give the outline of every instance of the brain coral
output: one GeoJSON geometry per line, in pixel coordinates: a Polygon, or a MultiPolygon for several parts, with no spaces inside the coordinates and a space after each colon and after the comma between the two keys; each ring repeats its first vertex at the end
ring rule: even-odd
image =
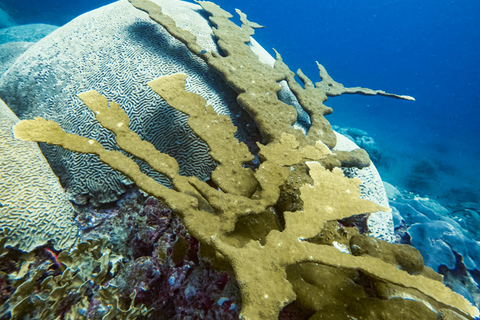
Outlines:
{"type": "MultiPolygon", "coordinates": [[[[254,142],[254,138],[246,139],[245,135],[255,135],[254,124],[247,130],[250,121],[236,104],[235,95],[216,75],[212,74],[202,60],[194,56],[177,40],[125,1],[120,1],[83,15],[57,30],[29,49],[0,79],[0,95],[21,119],[41,116],[59,123],[68,131],[99,140],[110,148],[115,148],[115,141],[112,135],[98,125],[76,96],[79,93],[93,89],[122,105],[132,119],[131,128],[162,151],[174,156],[180,164],[182,174],[195,175],[205,180],[216,164],[207,153],[207,146],[186,126],[186,116],[167,107],[164,101],[147,88],[146,82],[163,75],[182,72],[189,76],[187,86],[189,90],[202,95],[218,112],[229,115],[244,135],[238,138],[254,142]]],[[[124,190],[124,183],[129,183],[122,175],[112,170],[90,155],[76,154],[43,144],[42,149],[54,171],[72,194],[89,194],[94,202],[110,202],[124,190]]],[[[216,46],[211,37],[211,30],[206,20],[195,10],[196,6],[181,1],[157,1],[183,27],[196,34],[206,50],[215,50],[216,46]]]]}
{"type": "MultiPolygon", "coordinates": [[[[385,207],[389,207],[387,195],[380,176],[374,164],[371,161],[370,166],[361,169],[353,168],[343,168],[344,172],[346,176],[359,178],[362,182],[360,189],[362,194],[362,198],[368,200],[385,207]]],[[[367,223],[369,230],[371,236],[390,242],[394,242],[394,226],[391,212],[377,211],[378,212],[371,213],[367,223]]],[[[335,132],[337,139],[337,144],[333,151],[349,151],[357,149],[358,147],[355,143],[339,133],[335,132]]]]}
{"type": "Polygon", "coordinates": [[[76,236],[76,227],[73,222],[73,210],[71,205],[67,200],[56,176],[54,175],[36,143],[21,141],[13,138],[11,128],[18,120],[11,110],[0,99],[0,230],[6,231],[10,239],[8,245],[14,246],[18,245],[21,250],[27,251],[44,244],[49,240],[53,240],[56,248],[66,248],[74,243],[76,236]]]}
{"type": "MultiPolygon", "coordinates": [[[[186,124],[186,116],[168,107],[164,101],[147,88],[146,83],[160,76],[180,72],[187,74],[187,90],[202,95],[217,112],[229,115],[238,129],[237,137],[254,149],[258,134],[255,125],[235,101],[236,95],[200,58],[193,55],[178,41],[162,28],[126,2],[120,1],[81,16],[57,30],[30,48],[0,79],[0,95],[20,118],[27,119],[38,116],[57,122],[68,132],[96,139],[110,149],[117,149],[113,135],[98,124],[76,95],[92,89],[97,91],[111,100],[120,103],[132,120],[130,127],[144,139],[153,143],[156,148],[173,156],[179,162],[181,175],[194,175],[202,179],[208,179],[215,163],[209,155],[207,145],[194,134],[186,124]]],[[[40,144],[53,169],[72,195],[87,194],[93,203],[105,203],[116,199],[130,181],[89,154],[77,154],[55,146],[40,144]]],[[[198,11],[198,6],[180,1],[156,0],[167,14],[175,19],[179,26],[195,34],[198,42],[206,50],[217,50],[209,23],[198,11]]],[[[370,166],[350,174],[358,176],[364,181],[363,192],[367,197],[376,196],[379,204],[387,205],[380,179],[374,167],[370,166]]],[[[368,223],[373,234],[387,240],[391,240],[393,232],[390,213],[374,214],[368,223]]],[[[279,94],[282,100],[297,107],[298,123],[308,125],[309,120],[290,91],[284,89],[279,94]]],[[[252,39],[252,48],[264,63],[271,64],[275,61],[265,50],[252,39]]],[[[336,150],[352,150],[357,146],[351,145],[344,149],[339,142],[336,150]]],[[[165,179],[157,175],[157,180],[167,184],[165,179]]],[[[143,169],[152,174],[144,164],[143,169]]]]}

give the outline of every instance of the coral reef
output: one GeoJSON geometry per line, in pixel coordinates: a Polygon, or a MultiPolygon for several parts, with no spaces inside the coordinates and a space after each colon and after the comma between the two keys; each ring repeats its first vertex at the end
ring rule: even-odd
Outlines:
{"type": "MultiPolygon", "coordinates": [[[[9,265],[9,277],[5,279],[8,286],[15,289],[8,296],[2,297],[4,301],[0,310],[0,318],[5,319],[55,319],[59,317],[75,319],[129,319],[141,314],[146,314],[147,310],[144,306],[134,307],[132,303],[125,310],[119,307],[116,288],[108,284],[121,265],[122,257],[112,254],[108,238],[104,237],[98,240],[80,243],[70,253],[66,250],[58,253],[47,247],[41,247],[27,253],[23,253],[14,249],[3,247],[7,238],[0,237],[0,241],[2,254],[0,258],[2,266],[9,265]]],[[[131,296],[135,298],[135,290],[131,296]]]]}
{"type": "Polygon", "coordinates": [[[38,41],[52,32],[58,28],[57,26],[46,24],[36,23],[38,24],[32,24],[22,25],[6,28],[0,30],[0,44],[11,42],[28,42],[33,43],[38,41]]]}
{"type": "Polygon", "coordinates": [[[450,269],[454,268],[456,259],[454,253],[458,254],[463,257],[463,262],[469,270],[479,270],[480,262],[480,247],[479,242],[471,238],[456,221],[448,216],[448,211],[437,203],[428,199],[402,197],[389,203],[397,210],[401,216],[402,221],[397,220],[395,228],[400,228],[403,224],[407,229],[411,244],[421,251],[424,256],[426,264],[436,270],[442,265],[446,266],[450,269]]]}
{"type": "MultiPolygon", "coordinates": [[[[344,174],[350,178],[358,178],[363,182],[360,186],[363,199],[369,200],[382,206],[388,207],[388,199],[384,185],[376,168],[371,162],[370,165],[361,169],[355,167],[343,168],[344,174]]],[[[368,215],[368,218],[366,222],[366,229],[362,229],[362,232],[367,232],[371,236],[390,242],[394,242],[393,222],[391,212],[387,211],[378,211],[368,215]]],[[[347,151],[358,149],[358,146],[351,140],[335,131],[337,138],[337,143],[335,147],[332,151],[342,150],[347,151]]]]}
{"type": "MultiPolygon", "coordinates": [[[[101,141],[107,147],[116,149],[114,136],[98,124],[89,112],[83,112],[84,106],[76,94],[93,89],[110,99],[120,103],[132,120],[130,128],[163,152],[175,157],[179,163],[182,174],[195,176],[207,181],[215,166],[205,143],[196,137],[186,123],[188,117],[171,108],[157,95],[148,88],[147,82],[160,76],[180,72],[189,75],[187,89],[205,97],[217,112],[229,115],[238,129],[236,136],[254,149],[259,137],[255,125],[235,101],[236,94],[198,58],[192,54],[166,31],[126,1],[118,1],[104,7],[85,13],[42,39],[18,59],[0,79],[0,96],[20,119],[29,119],[39,116],[59,123],[66,131],[101,141]]],[[[96,157],[86,154],[73,153],[55,146],[40,144],[41,149],[53,170],[72,199],[99,205],[115,201],[126,191],[131,182],[121,174],[100,162],[96,157]]],[[[203,48],[207,50],[217,50],[208,22],[198,11],[198,6],[192,3],[167,0],[156,0],[180,25],[196,35],[203,48]]],[[[169,180],[150,171],[149,167],[143,164],[142,170],[151,174],[158,181],[168,185],[169,180]]]]}
{"type": "MultiPolygon", "coordinates": [[[[66,250],[59,252],[48,246],[40,247],[30,252],[23,252],[5,245],[6,237],[0,237],[0,280],[1,296],[0,319],[20,318],[27,319],[37,318],[52,319],[62,316],[78,319],[134,319],[140,317],[154,319],[184,319],[190,317],[197,319],[237,319],[241,304],[237,282],[224,271],[215,271],[210,264],[200,261],[198,254],[198,241],[190,236],[178,217],[163,203],[152,197],[145,198],[140,192],[131,190],[130,195],[118,204],[117,212],[108,217],[108,223],[94,225],[88,228],[82,228],[82,238],[96,238],[101,240],[94,241],[90,240],[83,241],[70,252],[66,250]],[[103,235],[109,233],[110,239],[103,235]]],[[[81,215],[86,221],[88,214],[86,209],[81,215]]]]}
{"type": "Polygon", "coordinates": [[[425,265],[444,275],[446,284],[455,291],[463,295],[476,305],[480,305],[480,292],[478,288],[480,269],[480,243],[474,232],[467,231],[473,227],[432,199],[415,197],[404,193],[390,203],[394,212],[395,229],[398,237],[398,242],[410,244],[419,250],[424,258],[425,265]]]}
{"type": "Polygon", "coordinates": [[[8,69],[20,55],[28,49],[34,43],[28,42],[10,42],[6,43],[0,44],[0,77],[4,72],[8,70],[8,69]]]}
{"type": "Polygon", "coordinates": [[[315,85],[320,88],[324,91],[326,95],[331,96],[338,96],[342,94],[354,94],[375,95],[379,95],[401,99],[409,100],[413,101],[415,100],[412,96],[392,94],[381,90],[374,90],[367,88],[357,87],[345,88],[342,84],[335,81],[330,77],[325,68],[325,67],[317,62],[320,78],[323,80],[315,85]]]}
{"type": "Polygon", "coordinates": [[[469,234],[472,235],[475,240],[480,241],[480,231],[477,226],[480,225],[480,202],[459,202],[461,203],[450,202],[446,207],[448,208],[450,217],[460,224],[463,229],[468,231],[469,234]]]}
{"type": "MultiPolygon", "coordinates": [[[[219,162],[218,175],[214,172],[211,179],[218,190],[194,177],[186,177],[178,175],[178,165],[173,158],[159,152],[128,129],[129,118],[119,106],[93,91],[79,95],[85,103],[95,114],[98,120],[104,127],[115,133],[119,147],[150,164],[153,168],[171,179],[174,189],[168,189],[141,172],[135,162],[118,151],[107,151],[96,141],[66,133],[55,123],[40,118],[22,121],[14,127],[14,133],[19,138],[57,144],[74,151],[95,153],[105,162],[126,174],[143,190],[163,200],[172,208],[178,211],[190,233],[206,246],[213,247],[217,253],[217,258],[230,265],[240,286],[242,297],[242,317],[249,319],[275,319],[285,305],[295,300],[296,295],[284,269],[302,262],[310,262],[328,266],[357,270],[368,276],[399,287],[395,291],[413,290],[417,299],[426,300],[435,305],[438,313],[445,306],[451,306],[467,314],[479,312],[460,297],[449,291],[436,279],[410,275],[396,266],[368,254],[357,256],[347,254],[330,245],[315,243],[307,240],[321,234],[326,220],[340,220],[354,215],[376,211],[381,207],[369,201],[360,199],[359,180],[346,178],[340,169],[326,170],[317,162],[307,162],[313,185],[306,184],[300,188],[303,205],[301,210],[284,212],[284,230],[271,230],[262,240],[240,241],[235,234],[236,222],[242,217],[263,212],[278,200],[280,186],[288,176],[291,166],[309,160],[321,160],[331,153],[325,145],[319,142],[314,146],[301,146],[292,135],[282,134],[278,142],[260,146],[260,158],[262,163],[256,171],[242,167],[241,163],[249,160],[251,156],[244,145],[233,140],[234,127],[226,117],[216,114],[211,107],[205,107],[205,99],[184,90],[185,75],[178,74],[151,81],[150,86],[172,106],[190,115],[189,121],[193,130],[210,145],[212,156],[219,162]],[[231,141],[227,154],[223,141],[231,141]],[[239,189],[232,189],[232,184],[236,181],[239,189]]],[[[361,247],[358,243],[352,247],[361,247]]]]}
{"type": "MultiPolygon", "coordinates": [[[[235,138],[236,128],[229,116],[218,114],[201,96],[185,90],[186,74],[174,74],[151,81],[147,84],[173,108],[186,115],[189,128],[208,145],[210,155],[217,165],[207,183],[197,177],[183,175],[175,158],[157,149],[130,129],[130,118],[120,105],[93,90],[78,95],[93,113],[101,126],[115,135],[118,148],[149,165],[151,169],[167,178],[172,188],[164,186],[142,171],[137,163],[122,152],[105,148],[98,140],[65,132],[57,123],[40,118],[20,121],[13,129],[16,138],[56,145],[75,152],[95,154],[100,160],[124,174],[145,192],[165,202],[183,221],[179,225],[167,211],[153,217],[148,208],[143,213],[148,221],[156,226],[139,236],[148,248],[155,241],[154,258],[139,257],[108,283],[117,283],[120,293],[118,297],[110,290],[99,291],[100,297],[110,300],[109,314],[116,312],[128,317],[135,307],[136,294],[143,300],[140,290],[161,288],[160,302],[172,303],[177,310],[182,303],[168,297],[173,295],[186,302],[196,293],[209,299],[192,302],[201,310],[212,303],[235,317],[235,302],[213,293],[225,291],[234,293],[236,286],[229,287],[226,278],[205,266],[191,273],[196,279],[213,278],[217,285],[199,290],[185,285],[199,242],[202,257],[218,270],[233,274],[240,290],[242,319],[278,319],[286,305],[293,313],[297,307],[314,319],[368,318],[373,313],[378,318],[460,318],[471,319],[479,315],[478,309],[442,284],[440,275],[425,267],[418,251],[408,246],[395,245],[361,235],[353,225],[370,213],[389,209],[361,198],[360,179],[347,177],[338,166],[351,166],[353,170],[367,166],[370,162],[364,151],[341,152],[332,150],[336,144],[336,136],[325,117],[332,110],[322,104],[327,98],[327,90],[322,83],[315,85],[299,71],[304,88],[294,80],[294,75],[282,61],[279,53],[274,68],[260,62],[247,44],[257,24],[250,22],[240,11],[241,29],[228,20],[232,16],[211,2],[198,2],[209,13],[222,55],[201,48],[193,34],[180,28],[151,1],[131,0],[133,5],[145,11],[219,74],[238,94],[237,100],[255,123],[261,135],[258,154],[252,154],[247,145],[235,138]],[[294,127],[297,116],[296,108],[278,99],[282,79],[286,81],[311,122],[306,133],[294,127]],[[289,188],[298,189],[290,201],[278,202],[289,188]],[[168,225],[173,232],[173,240],[160,231],[168,225]],[[299,182],[284,188],[290,177],[299,182]]],[[[65,271],[79,268],[92,275],[95,283],[104,285],[116,270],[117,262],[109,268],[109,248],[91,251],[98,256],[97,267],[82,257],[90,246],[104,248],[98,242],[78,245],[71,254],[58,254],[58,261],[70,266],[65,271]]],[[[319,65],[320,75],[333,95],[353,92],[380,94],[411,100],[411,97],[392,95],[361,88],[347,89],[328,78],[324,69],[319,65]]],[[[31,300],[32,291],[18,289],[11,298],[28,291],[27,303],[31,300]]],[[[72,310],[82,309],[79,301],[72,310]]]]}
{"type": "Polygon", "coordinates": [[[381,156],[380,150],[378,148],[375,141],[366,131],[355,128],[341,127],[337,126],[333,126],[333,129],[337,132],[343,135],[349,139],[354,142],[361,148],[365,150],[368,154],[373,163],[377,165],[379,163],[381,156]]]}
{"type": "Polygon", "coordinates": [[[123,305],[131,304],[130,293],[136,289],[135,305],[143,304],[151,310],[149,316],[153,319],[209,319],[238,319],[240,304],[239,290],[235,281],[225,272],[216,272],[211,265],[199,259],[199,250],[198,241],[190,236],[178,217],[162,203],[153,197],[149,197],[145,202],[131,233],[132,237],[127,247],[134,248],[132,260],[118,275],[111,283],[118,287],[119,298],[123,305]],[[149,247],[152,251],[148,252],[149,247]]]}
{"type": "Polygon", "coordinates": [[[11,127],[20,120],[0,99],[0,178],[1,182],[0,215],[0,232],[4,231],[8,233],[10,246],[16,246],[22,250],[29,251],[36,247],[43,245],[48,241],[52,241],[57,249],[67,248],[75,243],[77,235],[77,229],[73,222],[74,214],[72,206],[68,201],[61,186],[38,147],[35,143],[17,140],[12,137],[11,127]]]}
{"type": "Polygon", "coordinates": [[[56,26],[44,24],[31,24],[27,25],[24,25],[0,29],[0,77],[14,63],[17,58],[36,42],[58,28],[56,26]]]}

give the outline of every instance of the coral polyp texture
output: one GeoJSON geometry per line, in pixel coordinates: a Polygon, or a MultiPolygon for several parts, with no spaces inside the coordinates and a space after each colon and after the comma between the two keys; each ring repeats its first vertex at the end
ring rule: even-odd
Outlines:
{"type": "MultiPolygon", "coordinates": [[[[238,129],[237,137],[254,147],[258,134],[254,124],[235,101],[236,94],[198,58],[160,26],[126,1],[117,1],[108,5],[83,14],[50,34],[35,44],[16,61],[0,79],[0,96],[20,119],[30,119],[38,116],[57,122],[68,132],[99,140],[107,147],[116,149],[114,135],[101,127],[89,112],[81,112],[84,106],[76,94],[93,89],[110,99],[120,103],[131,119],[131,129],[164,153],[174,156],[179,164],[181,174],[194,175],[207,181],[216,164],[209,155],[207,145],[194,134],[186,123],[187,116],[169,107],[161,98],[148,88],[147,82],[160,76],[180,72],[189,75],[187,89],[201,95],[220,113],[229,115],[238,129]]],[[[94,155],[73,153],[51,145],[41,144],[40,148],[64,187],[76,203],[90,202],[96,205],[116,201],[132,183],[121,174],[100,162],[94,155]]],[[[158,0],[159,4],[181,25],[197,35],[198,40],[206,50],[217,50],[208,22],[198,11],[198,6],[192,3],[167,0],[158,0]]],[[[155,179],[166,184],[169,180],[157,175],[155,179]]],[[[143,170],[149,171],[146,165],[143,170]]]]}
{"type": "Polygon", "coordinates": [[[19,120],[1,99],[0,102],[0,195],[0,232],[5,231],[9,237],[9,245],[14,246],[27,251],[45,244],[52,240],[57,248],[66,248],[75,243],[77,235],[77,229],[73,221],[74,215],[72,206],[68,201],[57,178],[52,171],[37,144],[18,140],[13,138],[11,128],[19,120]]]}
{"type": "MultiPolygon", "coordinates": [[[[115,136],[117,149],[105,147],[94,138],[75,135],[64,131],[58,123],[38,117],[20,122],[13,128],[15,137],[26,140],[46,142],[78,153],[93,154],[110,167],[121,172],[145,192],[163,201],[178,214],[189,235],[199,240],[201,256],[216,268],[233,274],[239,286],[241,297],[241,319],[272,320],[291,310],[300,310],[313,319],[366,319],[373,314],[389,319],[472,318],[479,315],[479,311],[464,298],[444,286],[439,275],[424,266],[420,253],[411,247],[395,245],[360,234],[352,225],[362,224],[363,216],[382,210],[388,212],[388,208],[362,198],[360,190],[361,179],[347,177],[339,167],[365,168],[371,163],[364,150],[334,151],[336,136],[324,116],[332,111],[322,103],[328,98],[321,84],[315,85],[299,71],[304,88],[294,80],[294,76],[278,54],[274,67],[262,63],[249,47],[250,37],[259,25],[251,22],[240,12],[241,28],[229,21],[231,15],[210,2],[197,2],[212,15],[213,31],[222,54],[207,50],[200,45],[193,34],[180,28],[153,3],[145,0],[130,0],[133,5],[145,11],[192,52],[199,57],[237,93],[238,104],[246,111],[262,135],[255,154],[236,137],[237,129],[229,116],[220,114],[201,96],[186,90],[187,74],[177,73],[150,80],[147,90],[156,93],[170,106],[187,118],[187,125],[197,139],[204,141],[215,164],[210,181],[204,182],[199,177],[183,175],[175,157],[157,149],[129,128],[133,119],[114,101],[93,90],[77,95],[91,111],[100,125],[115,136]],[[277,94],[282,88],[280,82],[285,80],[297,103],[297,107],[283,102],[277,94]],[[151,171],[164,176],[171,188],[160,183],[143,171],[133,158],[148,164],[151,171]],[[303,130],[295,126],[299,116],[298,105],[310,124],[303,130]]],[[[362,88],[354,88],[355,92],[368,94],[385,93],[362,88]]],[[[338,83],[336,94],[351,93],[338,83]]],[[[319,66],[321,75],[325,76],[324,70],[319,66]]],[[[397,98],[410,98],[392,95],[397,98]]]]}
{"type": "MultiPolygon", "coordinates": [[[[143,304],[137,307],[132,304],[124,309],[119,307],[118,289],[108,283],[118,271],[121,266],[122,257],[112,253],[112,247],[107,237],[80,243],[71,250],[64,250],[57,254],[49,248],[44,247],[21,255],[19,260],[13,258],[19,253],[8,247],[4,247],[7,238],[0,234],[0,260],[4,270],[12,269],[7,281],[9,285],[6,291],[16,289],[0,307],[0,319],[56,319],[60,318],[79,319],[90,319],[94,318],[111,319],[131,319],[137,316],[147,314],[148,310],[143,304]]],[[[132,292],[133,300],[136,292],[132,292]]]]}
{"type": "Polygon", "coordinates": [[[56,123],[38,118],[34,120],[24,120],[14,127],[15,136],[22,139],[41,141],[58,145],[73,151],[96,154],[103,161],[126,175],[144,191],[161,199],[180,214],[189,232],[199,240],[202,245],[213,248],[217,253],[217,258],[230,265],[240,286],[242,301],[241,316],[245,319],[276,319],[283,308],[295,300],[296,294],[287,278],[286,268],[304,262],[310,262],[333,267],[357,270],[371,277],[398,287],[395,291],[413,290],[415,299],[428,301],[440,310],[447,306],[467,315],[475,315],[479,312],[462,297],[452,292],[439,281],[420,275],[412,275],[374,256],[349,254],[341,251],[332,245],[315,243],[310,240],[322,233],[327,221],[337,220],[382,209],[387,210],[372,202],[360,199],[359,180],[345,177],[340,169],[327,170],[319,163],[332,153],[325,144],[318,142],[314,145],[301,145],[292,134],[282,133],[277,140],[266,145],[259,145],[262,162],[256,170],[242,167],[242,163],[250,160],[252,156],[244,144],[234,140],[235,129],[227,117],[216,114],[210,106],[205,106],[205,99],[184,90],[185,74],[175,74],[160,78],[149,83],[153,90],[159,94],[173,107],[189,115],[189,120],[192,130],[209,145],[211,155],[219,164],[212,176],[218,175],[214,181],[216,189],[195,177],[181,176],[178,171],[178,165],[174,158],[160,152],[129,129],[129,118],[118,104],[103,97],[94,90],[78,95],[94,113],[100,124],[115,134],[118,146],[123,150],[148,163],[152,168],[170,179],[174,189],[166,188],[142,172],[134,161],[119,151],[107,151],[97,141],[64,132],[56,123]],[[262,214],[279,200],[280,186],[285,182],[293,166],[306,163],[313,185],[306,183],[301,188],[302,210],[284,212],[284,230],[271,230],[261,241],[252,239],[239,245],[235,231],[237,222],[243,217],[262,214]],[[238,190],[232,187],[234,178],[239,186],[238,190]]]}

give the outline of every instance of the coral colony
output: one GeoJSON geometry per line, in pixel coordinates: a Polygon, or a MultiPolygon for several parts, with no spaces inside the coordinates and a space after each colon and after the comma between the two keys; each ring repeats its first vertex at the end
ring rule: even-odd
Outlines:
{"type": "Polygon", "coordinates": [[[173,108],[188,116],[187,124],[208,146],[210,155],[217,164],[207,183],[194,176],[181,175],[175,158],[158,150],[129,128],[130,119],[121,106],[93,90],[77,95],[102,126],[114,134],[119,151],[106,149],[99,141],[64,132],[58,123],[39,118],[21,121],[13,127],[15,138],[56,145],[75,152],[93,154],[110,167],[123,173],[148,196],[132,191],[131,199],[120,204],[118,211],[110,214],[111,222],[98,224],[80,215],[77,220],[95,232],[108,229],[113,234],[122,230],[126,246],[119,251],[118,237],[99,236],[96,240],[82,240],[73,249],[54,252],[52,248],[24,253],[6,246],[8,235],[0,240],[0,259],[11,284],[2,295],[2,312],[18,318],[24,317],[94,319],[130,319],[141,316],[156,319],[236,319],[265,320],[283,318],[314,319],[371,319],[372,313],[383,319],[474,319],[479,311],[465,299],[442,284],[442,277],[424,264],[418,251],[408,245],[396,245],[361,234],[355,226],[360,226],[370,213],[390,209],[361,198],[360,179],[346,177],[340,167],[365,168],[371,162],[363,150],[335,151],[336,137],[326,117],[332,110],[322,104],[328,97],[348,93],[379,94],[409,100],[414,98],[361,88],[346,88],[329,77],[322,65],[318,65],[322,81],[314,85],[302,72],[297,73],[304,86],[298,84],[278,53],[274,67],[262,63],[250,47],[250,37],[260,25],[250,22],[240,10],[241,28],[230,21],[231,15],[212,2],[196,2],[208,13],[221,54],[205,50],[190,32],[182,29],[154,3],[147,0],[129,0],[135,7],[145,12],[201,59],[238,94],[237,101],[253,120],[261,135],[256,154],[234,136],[237,130],[228,116],[217,114],[202,96],[185,90],[186,74],[177,73],[150,80],[149,87],[173,108]],[[295,107],[282,101],[278,94],[284,79],[309,120],[303,131],[295,127],[298,113],[295,107]],[[133,158],[141,160],[169,181],[171,188],[164,186],[142,171],[133,158]]]}

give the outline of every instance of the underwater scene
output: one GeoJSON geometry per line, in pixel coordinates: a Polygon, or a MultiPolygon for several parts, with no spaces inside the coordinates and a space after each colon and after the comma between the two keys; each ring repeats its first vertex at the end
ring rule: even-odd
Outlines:
{"type": "Polygon", "coordinates": [[[0,0],[0,319],[140,319],[359,320],[410,319],[453,320],[480,319],[480,68],[480,2],[464,0],[418,2],[412,0],[256,1],[102,0],[68,1],[0,0]]]}

